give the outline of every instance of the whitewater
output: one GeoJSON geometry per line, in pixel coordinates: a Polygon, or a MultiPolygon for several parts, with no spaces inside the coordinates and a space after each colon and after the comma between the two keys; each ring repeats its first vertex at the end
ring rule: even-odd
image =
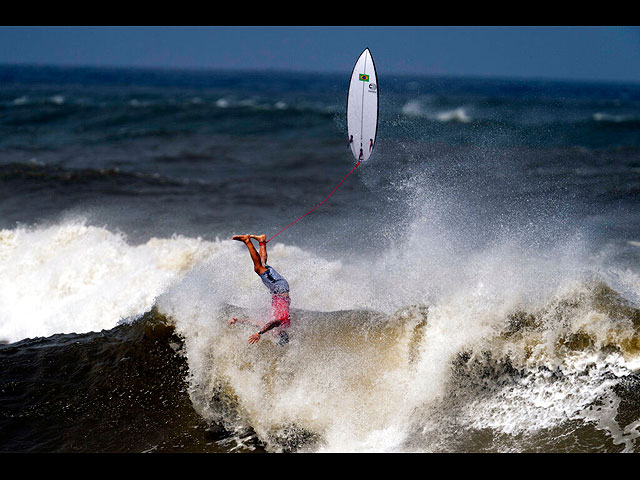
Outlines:
{"type": "Polygon", "coordinates": [[[457,235],[438,222],[435,208],[414,220],[401,241],[382,251],[374,246],[359,256],[325,258],[308,250],[279,241],[269,247],[269,260],[290,282],[292,302],[291,344],[283,348],[267,335],[257,347],[246,344],[251,327],[226,325],[230,315],[240,313],[259,323],[268,317],[269,298],[252,269],[243,246],[229,239],[206,240],[175,235],[134,245],[122,233],[74,219],[43,227],[0,230],[0,338],[7,342],[62,333],[96,332],[137,320],[153,308],[168,319],[184,342],[181,353],[188,360],[189,395],[197,412],[208,421],[223,424],[240,441],[251,431],[274,452],[294,445],[302,451],[446,451],[455,441],[448,429],[453,419],[465,430],[491,428],[508,438],[498,450],[518,450],[518,439],[577,420],[592,423],[629,451],[635,450],[639,424],[618,425],[615,420],[619,401],[614,386],[640,368],[639,312],[633,304],[640,297],[640,276],[631,270],[608,267],[605,255],[593,255],[578,236],[535,251],[504,238],[481,250],[464,250],[446,238],[457,235]],[[482,371],[506,362],[518,374],[483,377],[482,371]],[[490,396],[478,386],[488,381],[490,396]],[[605,402],[594,412],[593,403],[605,402]]]}

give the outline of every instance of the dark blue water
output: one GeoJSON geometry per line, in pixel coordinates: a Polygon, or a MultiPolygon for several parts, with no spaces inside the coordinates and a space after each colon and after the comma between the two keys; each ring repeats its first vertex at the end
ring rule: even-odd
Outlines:
{"type": "MultiPolygon", "coordinates": [[[[353,164],[344,146],[346,89],[344,75],[274,72],[225,72],[2,66],[0,70],[0,180],[2,184],[0,219],[3,228],[55,219],[65,212],[77,211],[139,237],[178,232],[203,235],[226,234],[245,228],[272,231],[324,197],[353,164]]],[[[348,216],[353,208],[369,211],[387,207],[388,180],[405,176],[409,164],[449,188],[467,190],[469,182],[475,185],[464,201],[485,209],[521,207],[523,200],[538,202],[545,196],[554,196],[556,210],[570,204],[575,220],[589,222],[611,238],[632,240],[640,235],[636,210],[640,188],[640,85],[397,76],[381,71],[380,141],[378,154],[319,215],[348,216]]]]}

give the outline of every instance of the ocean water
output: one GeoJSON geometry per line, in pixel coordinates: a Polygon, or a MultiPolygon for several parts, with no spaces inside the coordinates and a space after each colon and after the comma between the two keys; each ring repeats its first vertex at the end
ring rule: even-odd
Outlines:
{"type": "Polygon", "coordinates": [[[355,164],[347,148],[345,110],[349,73],[229,72],[0,66],[0,452],[636,452],[640,450],[640,85],[469,78],[398,76],[379,65],[380,120],[376,150],[324,205],[269,242],[269,262],[290,282],[292,299],[291,342],[283,348],[268,334],[256,345],[247,344],[254,327],[226,324],[233,314],[261,323],[268,317],[270,297],[254,271],[245,247],[229,238],[236,233],[275,233],[322,201],[355,164]]]}

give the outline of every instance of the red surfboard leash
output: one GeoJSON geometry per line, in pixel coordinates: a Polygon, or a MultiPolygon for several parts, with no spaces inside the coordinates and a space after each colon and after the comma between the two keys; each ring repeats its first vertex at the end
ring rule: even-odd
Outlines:
{"type": "Polygon", "coordinates": [[[340,182],[331,192],[326,198],[312,209],[285,227],[270,238],[265,242],[267,243],[271,241],[271,240],[279,235],[291,226],[303,218],[311,213],[318,208],[329,199],[329,198],[341,185],[354,170],[360,165],[361,161],[358,161],[357,163],[351,170],[340,182]]]}

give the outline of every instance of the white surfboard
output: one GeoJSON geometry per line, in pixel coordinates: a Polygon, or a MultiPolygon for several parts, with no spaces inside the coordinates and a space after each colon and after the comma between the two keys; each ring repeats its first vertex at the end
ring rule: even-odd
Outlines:
{"type": "Polygon", "coordinates": [[[355,65],[351,75],[347,105],[348,145],[357,161],[366,161],[372,153],[375,145],[378,123],[379,98],[377,77],[372,56],[368,48],[362,52],[355,65]]]}

